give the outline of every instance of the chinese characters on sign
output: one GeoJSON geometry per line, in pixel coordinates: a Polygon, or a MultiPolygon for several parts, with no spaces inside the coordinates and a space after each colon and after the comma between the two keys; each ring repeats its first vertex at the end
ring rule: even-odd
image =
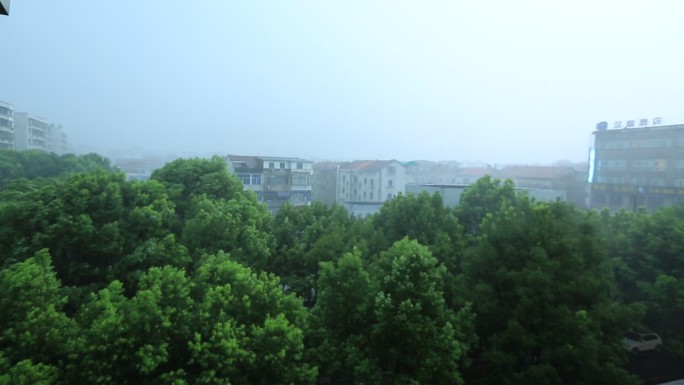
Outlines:
{"type": "MultiPolygon", "coordinates": [[[[662,117],[654,117],[652,120],[652,126],[661,125],[664,123],[662,117]]],[[[636,127],[636,120],[627,120],[625,124],[624,128],[632,128],[636,127]]],[[[643,119],[639,119],[639,127],[644,127],[648,126],[649,119],[645,119],[641,118],[643,119]]],[[[623,129],[622,121],[616,121],[612,124],[614,129],[623,129]]]]}

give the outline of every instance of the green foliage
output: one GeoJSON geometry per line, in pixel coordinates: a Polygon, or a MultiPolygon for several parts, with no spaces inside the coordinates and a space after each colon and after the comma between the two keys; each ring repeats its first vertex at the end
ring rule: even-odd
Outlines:
{"type": "Polygon", "coordinates": [[[454,323],[458,320],[466,321],[467,317],[458,318],[445,304],[442,284],[446,268],[439,264],[427,248],[407,239],[403,239],[381,254],[372,276],[365,271],[358,254],[347,254],[335,265],[328,263],[322,264],[319,282],[320,298],[314,309],[318,331],[314,332],[322,373],[333,378],[343,379],[351,375],[355,382],[448,384],[461,382],[459,370],[467,346],[458,339],[461,326],[454,323]]]}
{"type": "Polygon", "coordinates": [[[0,272],[0,348],[0,359],[8,369],[8,377],[0,380],[10,383],[53,383],[57,377],[57,369],[70,352],[70,342],[77,334],[77,324],[63,313],[61,309],[66,300],[60,293],[60,284],[53,271],[49,254],[44,249],[25,261],[13,264],[0,272]]]}
{"type": "Polygon", "coordinates": [[[663,337],[665,344],[684,356],[684,279],[684,205],[663,209],[650,215],[642,212],[634,214],[626,213],[619,213],[607,218],[608,228],[615,234],[613,238],[621,241],[613,252],[618,280],[624,300],[643,302],[647,310],[644,322],[644,327],[658,332],[663,337]]]}
{"type": "Polygon", "coordinates": [[[43,364],[35,364],[29,360],[23,360],[12,366],[0,351],[0,385],[51,385],[57,383],[58,371],[55,367],[43,364]]]}
{"type": "Polygon", "coordinates": [[[503,207],[516,204],[516,194],[514,185],[511,180],[502,181],[497,179],[492,179],[488,174],[470,186],[465,190],[460,199],[460,202],[456,209],[456,215],[460,223],[464,228],[466,233],[470,235],[476,236],[480,234],[480,227],[483,220],[487,215],[494,215],[503,207]]]}
{"type": "Polygon", "coordinates": [[[217,156],[208,160],[199,158],[189,159],[178,159],[167,164],[162,168],[154,171],[151,178],[160,181],[166,188],[169,196],[174,203],[181,219],[185,217],[185,213],[189,209],[193,197],[205,196],[210,199],[222,199],[229,200],[242,191],[242,185],[235,175],[229,173],[225,161],[217,156]]]}
{"type": "Polygon", "coordinates": [[[4,188],[14,181],[21,179],[31,179],[56,177],[62,174],[68,174],[89,172],[97,170],[112,170],[111,166],[108,160],[95,154],[90,154],[82,156],[77,156],[70,154],[60,156],[53,153],[47,153],[42,151],[32,150],[19,152],[19,151],[0,149],[0,189],[4,188]]]}
{"type": "Polygon", "coordinates": [[[315,203],[311,206],[303,207],[296,207],[289,205],[283,206],[275,217],[273,227],[277,249],[272,255],[268,264],[268,270],[277,274],[288,288],[302,297],[307,305],[314,305],[316,298],[316,284],[319,268],[319,263],[324,262],[335,261],[357,243],[357,239],[351,230],[356,224],[349,216],[346,210],[339,206],[328,207],[321,203],[315,203]]]}
{"type": "Polygon", "coordinates": [[[198,269],[195,280],[198,300],[199,316],[193,341],[190,345],[192,361],[201,367],[199,377],[203,383],[220,383],[226,379],[236,383],[264,384],[277,383],[314,383],[317,371],[303,362],[303,330],[306,326],[307,314],[300,302],[294,296],[283,293],[277,277],[264,273],[257,274],[229,259],[223,252],[206,259],[198,269]]]}
{"type": "Polygon", "coordinates": [[[487,216],[481,226],[481,235],[464,260],[463,288],[464,298],[472,302],[477,316],[477,333],[482,341],[482,355],[489,368],[485,373],[474,373],[473,378],[481,377],[485,383],[529,383],[535,381],[557,383],[635,383],[620,367],[625,355],[619,338],[637,315],[630,309],[613,302],[609,296],[612,284],[608,261],[603,244],[598,239],[595,219],[563,203],[534,203],[522,195],[515,206],[504,205],[497,213],[487,216]]]}
{"type": "Polygon", "coordinates": [[[214,254],[220,251],[228,252],[237,260],[251,267],[262,270],[265,268],[273,246],[273,238],[269,232],[272,219],[266,208],[247,196],[238,193],[233,199],[229,200],[220,199],[212,200],[203,195],[193,199],[185,221],[182,233],[182,241],[195,255],[208,254],[214,254]]]}
{"type": "Polygon", "coordinates": [[[466,383],[585,384],[635,383],[624,371],[625,351],[620,338],[629,328],[648,328],[661,333],[667,346],[684,353],[684,206],[648,213],[581,212],[563,203],[536,203],[516,194],[511,183],[483,178],[464,193],[459,208],[445,208],[439,195],[402,195],[387,203],[378,214],[367,220],[353,219],[342,207],[317,204],[307,207],[284,206],[274,217],[228,173],[222,158],[178,160],[155,172],[153,181],[128,182],[97,155],[81,157],[0,152],[0,383],[78,384],[311,383],[320,382],[398,384],[466,383]]]}

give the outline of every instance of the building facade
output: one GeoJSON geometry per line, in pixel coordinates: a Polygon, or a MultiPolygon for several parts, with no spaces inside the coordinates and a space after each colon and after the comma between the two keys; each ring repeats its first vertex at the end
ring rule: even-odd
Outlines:
{"type": "Polygon", "coordinates": [[[590,151],[589,179],[590,183],[590,207],[598,209],[602,208],[635,210],[641,206],[651,210],[679,204],[684,200],[684,125],[676,125],[630,128],[608,130],[605,124],[597,126],[598,130],[594,132],[595,140],[594,146],[590,151]]]}
{"type": "Polygon", "coordinates": [[[1,101],[0,102],[0,149],[14,149],[14,137],[13,108],[11,104],[1,101]]]}
{"type": "Polygon", "coordinates": [[[69,151],[68,147],[67,136],[63,129],[61,125],[50,124],[48,128],[48,136],[47,151],[53,152],[60,155],[68,152],[69,151]]]}
{"type": "Polygon", "coordinates": [[[225,159],[229,169],[242,181],[245,190],[252,191],[256,194],[258,200],[266,205],[274,214],[284,203],[289,203],[295,206],[301,206],[310,205],[312,201],[313,162],[305,159],[284,157],[248,156],[227,155],[225,159]]]}
{"type": "Polygon", "coordinates": [[[361,160],[359,161],[337,163],[329,162],[314,165],[314,200],[330,204],[335,203],[345,206],[351,214],[364,217],[379,211],[384,202],[395,197],[399,194],[405,192],[406,180],[406,173],[404,165],[395,160],[361,160]]]}
{"type": "Polygon", "coordinates": [[[587,189],[587,175],[586,171],[580,171],[568,166],[508,166],[494,172],[494,176],[499,179],[508,179],[512,180],[517,188],[530,190],[534,190],[536,195],[543,196],[542,191],[547,191],[550,196],[564,197],[561,199],[572,203],[579,208],[586,208],[587,189]],[[557,194],[552,192],[557,190],[557,194]]]}
{"type": "Polygon", "coordinates": [[[15,112],[14,117],[15,139],[15,150],[35,150],[48,151],[48,134],[49,124],[44,118],[33,116],[28,113],[22,112],[15,112]]]}
{"type": "Polygon", "coordinates": [[[53,152],[60,155],[68,152],[67,136],[61,125],[56,125],[49,122],[44,118],[40,117],[24,112],[14,112],[13,116],[14,120],[14,150],[37,150],[49,152],[53,152]]]}

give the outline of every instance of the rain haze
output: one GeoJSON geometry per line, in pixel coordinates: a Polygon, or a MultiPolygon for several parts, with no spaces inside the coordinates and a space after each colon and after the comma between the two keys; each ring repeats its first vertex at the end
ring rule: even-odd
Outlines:
{"type": "Polygon", "coordinates": [[[0,75],[0,99],[12,103],[17,111],[29,111],[64,126],[71,145],[103,152],[136,149],[150,153],[279,155],[316,159],[414,159],[474,161],[493,163],[549,163],[559,160],[586,161],[595,123],[660,118],[667,124],[683,123],[684,24],[680,23],[684,5],[681,1],[556,1],[408,2],[400,1],[288,2],[170,2],[30,1],[14,0],[10,15],[0,18],[3,57],[0,75]]]}

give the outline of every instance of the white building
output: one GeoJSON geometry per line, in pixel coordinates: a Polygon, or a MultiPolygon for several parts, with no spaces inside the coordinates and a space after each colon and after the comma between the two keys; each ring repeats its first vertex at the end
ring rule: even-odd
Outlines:
{"type": "Polygon", "coordinates": [[[14,149],[19,150],[39,150],[49,152],[53,152],[60,155],[68,152],[66,135],[61,125],[56,125],[52,124],[45,119],[25,112],[14,112],[14,149]]]}
{"type": "Polygon", "coordinates": [[[14,149],[14,135],[13,112],[13,108],[11,104],[1,101],[0,102],[0,149],[14,149]]]}
{"type": "Polygon", "coordinates": [[[14,115],[15,143],[14,148],[17,150],[37,150],[48,151],[48,135],[49,123],[43,118],[34,116],[24,112],[15,112],[14,115]]]}
{"type": "Polygon", "coordinates": [[[314,170],[314,200],[325,202],[329,204],[336,203],[346,207],[351,214],[364,217],[379,211],[384,202],[395,197],[399,194],[405,192],[406,180],[405,166],[395,160],[364,160],[340,163],[332,163],[328,162],[315,165],[314,170]]]}

